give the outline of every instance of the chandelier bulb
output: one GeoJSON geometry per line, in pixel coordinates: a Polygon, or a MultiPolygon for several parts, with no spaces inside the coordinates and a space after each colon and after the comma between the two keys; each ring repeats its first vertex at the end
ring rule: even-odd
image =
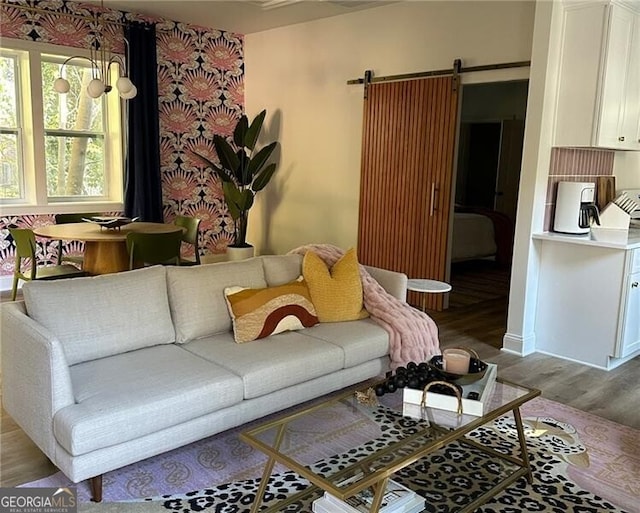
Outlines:
{"type": "Polygon", "coordinates": [[[60,77],[55,80],[53,85],[54,89],[57,93],[62,94],[68,93],[70,89],[70,82],[65,79],[61,77],[60,77]]]}
{"type": "Polygon", "coordinates": [[[99,79],[94,79],[89,82],[87,88],[87,92],[90,97],[95,99],[105,92],[105,84],[99,79]]]}
{"type": "Polygon", "coordinates": [[[127,92],[126,93],[120,92],[120,97],[123,99],[128,100],[132,99],[137,96],[137,90],[136,86],[132,84],[132,85],[131,89],[127,92]]]}
{"type": "Polygon", "coordinates": [[[117,79],[116,83],[116,87],[120,94],[125,94],[131,91],[134,86],[134,85],[131,81],[127,76],[122,76],[117,79]]]}

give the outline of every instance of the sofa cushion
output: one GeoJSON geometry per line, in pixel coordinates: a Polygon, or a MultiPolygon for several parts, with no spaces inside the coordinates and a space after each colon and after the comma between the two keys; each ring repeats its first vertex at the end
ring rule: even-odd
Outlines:
{"type": "Polygon", "coordinates": [[[319,322],[310,296],[308,288],[301,276],[300,279],[280,286],[255,289],[236,287],[225,288],[225,295],[233,325],[234,338],[237,343],[247,342],[284,332],[302,329],[313,326],[319,322]]]}
{"type": "Polygon", "coordinates": [[[72,455],[79,455],[147,435],[235,404],[242,400],[243,388],[241,379],[216,364],[198,357],[175,344],[152,347],[72,366],[70,371],[77,404],[65,407],[54,415],[54,434],[59,443],[72,455]]]}
{"type": "Polygon", "coordinates": [[[336,322],[360,319],[369,316],[363,306],[363,290],[355,248],[351,248],[329,269],[324,261],[313,251],[308,251],[303,258],[303,275],[308,284],[312,299],[318,315],[320,322],[336,322]]]}
{"type": "Polygon", "coordinates": [[[260,257],[262,261],[264,269],[265,277],[268,286],[275,286],[285,284],[293,281],[302,274],[302,255],[294,254],[290,255],[268,255],[260,257]]]}
{"type": "Polygon", "coordinates": [[[388,355],[389,351],[389,337],[387,331],[370,319],[333,323],[321,323],[310,330],[306,330],[303,335],[319,339],[337,345],[343,349],[345,358],[344,363],[346,369],[376,358],[388,355]]]}
{"type": "MultiPolygon", "coordinates": [[[[341,348],[333,344],[302,335],[298,332],[286,332],[275,336],[243,344],[236,344],[231,332],[189,342],[182,347],[233,372],[242,378],[244,385],[244,399],[251,399],[343,369],[344,353],[341,348]]],[[[312,331],[315,327],[305,331],[312,331]]]]}
{"type": "Polygon", "coordinates": [[[184,343],[198,338],[232,330],[231,318],[228,312],[223,289],[233,286],[253,288],[263,288],[267,286],[264,277],[264,271],[260,258],[252,258],[244,261],[218,263],[196,266],[174,266],[167,268],[167,279],[170,307],[175,327],[177,343],[184,343]]]}
{"type": "Polygon", "coordinates": [[[63,347],[67,360],[70,365],[158,344],[172,343],[175,339],[175,333],[168,304],[165,267],[156,266],[133,271],[90,277],[51,281],[33,281],[25,283],[23,290],[28,315],[48,329],[59,339],[63,347]]]}

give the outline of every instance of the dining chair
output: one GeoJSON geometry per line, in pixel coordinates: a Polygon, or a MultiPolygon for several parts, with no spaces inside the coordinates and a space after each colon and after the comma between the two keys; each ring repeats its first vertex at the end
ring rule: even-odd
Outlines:
{"type": "MultiPolygon", "coordinates": [[[[57,214],[54,216],[56,224],[65,224],[82,222],[84,218],[88,218],[99,215],[98,213],[66,213],[62,214],[57,214]]],[[[57,264],[61,265],[65,260],[82,266],[84,258],[82,255],[67,255],[63,254],[63,241],[59,240],[58,243],[58,251],[57,264]]]]}
{"type": "Polygon", "coordinates": [[[184,258],[180,256],[180,265],[200,265],[201,261],[200,259],[198,239],[198,228],[201,220],[198,218],[179,215],[175,219],[174,224],[183,228],[182,241],[183,242],[193,245],[195,258],[194,260],[184,258]]]}
{"type": "Polygon", "coordinates": [[[27,281],[36,280],[48,280],[86,276],[87,273],[70,264],[54,265],[38,265],[36,251],[37,245],[35,235],[31,229],[26,229],[8,228],[14,242],[16,250],[15,255],[15,266],[13,275],[12,300],[16,299],[19,280],[27,281]],[[23,259],[28,259],[30,263],[30,268],[26,271],[22,272],[22,265],[23,259]]]}
{"type": "Polygon", "coordinates": [[[167,265],[180,265],[180,251],[182,239],[182,231],[176,231],[168,233],[157,233],[131,232],[127,234],[126,241],[126,245],[129,256],[129,270],[135,269],[137,266],[154,265],[158,264],[167,265]]]}

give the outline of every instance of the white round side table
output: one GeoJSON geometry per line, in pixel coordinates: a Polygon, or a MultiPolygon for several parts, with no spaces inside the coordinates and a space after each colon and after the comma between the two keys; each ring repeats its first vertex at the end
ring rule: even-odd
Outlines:
{"type": "Polygon", "coordinates": [[[452,290],[452,286],[445,282],[428,279],[409,279],[407,285],[407,290],[418,292],[423,294],[422,303],[422,311],[425,311],[426,303],[426,293],[445,293],[452,290]]]}

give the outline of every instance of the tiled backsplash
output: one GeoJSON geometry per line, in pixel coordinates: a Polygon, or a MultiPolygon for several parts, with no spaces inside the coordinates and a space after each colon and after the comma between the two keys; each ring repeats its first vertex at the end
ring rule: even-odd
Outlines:
{"type": "Polygon", "coordinates": [[[545,208],[544,230],[549,231],[552,225],[555,208],[557,189],[557,183],[561,181],[584,182],[596,182],[596,178],[600,176],[613,176],[614,151],[607,150],[565,148],[552,148],[548,180],[547,193],[545,208]]]}

